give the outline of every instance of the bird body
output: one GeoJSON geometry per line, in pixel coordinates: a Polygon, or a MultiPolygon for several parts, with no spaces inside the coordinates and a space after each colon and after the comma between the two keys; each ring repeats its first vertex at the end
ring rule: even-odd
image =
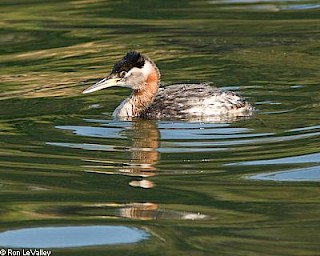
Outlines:
{"type": "Polygon", "coordinates": [[[112,72],[109,76],[83,91],[83,93],[89,93],[112,86],[124,86],[132,89],[132,94],[118,106],[113,113],[113,116],[118,118],[135,117],[154,119],[169,119],[176,118],[180,119],[203,118],[225,116],[234,117],[251,116],[253,113],[253,107],[243,98],[234,92],[221,90],[208,84],[177,84],[164,87],[160,87],[160,73],[154,62],[147,57],[135,52],[128,52],[126,56],[114,65],[112,72]]]}
{"type": "Polygon", "coordinates": [[[228,114],[237,115],[243,115],[245,116],[252,112],[252,108],[245,100],[235,93],[230,91],[224,91],[206,84],[175,84],[164,88],[160,88],[157,95],[154,100],[144,113],[143,116],[151,118],[169,118],[173,116],[178,118],[199,117],[213,116],[230,115],[228,114]],[[183,97],[178,97],[179,95],[183,95],[183,97]]]}

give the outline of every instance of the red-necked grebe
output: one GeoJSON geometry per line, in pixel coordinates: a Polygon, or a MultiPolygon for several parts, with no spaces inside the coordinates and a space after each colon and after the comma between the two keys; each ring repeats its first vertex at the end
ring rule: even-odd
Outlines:
{"type": "Polygon", "coordinates": [[[137,52],[131,51],[114,65],[110,75],[83,91],[84,94],[89,93],[113,86],[121,86],[133,89],[131,95],[120,104],[113,112],[113,116],[118,118],[137,117],[156,119],[165,118],[206,118],[212,116],[231,116],[235,117],[245,116],[249,116],[253,114],[253,108],[246,100],[235,93],[230,91],[224,91],[206,84],[176,84],[160,88],[160,73],[154,62],[147,57],[137,52]]]}

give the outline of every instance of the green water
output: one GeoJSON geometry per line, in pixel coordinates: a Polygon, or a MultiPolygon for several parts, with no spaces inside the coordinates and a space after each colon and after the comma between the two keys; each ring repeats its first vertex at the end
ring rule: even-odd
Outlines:
{"type": "MultiPolygon", "coordinates": [[[[123,238],[123,243],[90,243],[67,233],[66,238],[76,240],[80,245],[71,248],[61,245],[51,247],[52,255],[242,255],[320,255],[320,188],[320,121],[319,62],[320,25],[318,1],[222,1],[163,1],[114,1],[90,0],[68,1],[15,1],[1,0],[0,5],[0,163],[0,248],[10,248],[2,239],[9,231],[39,230],[39,228],[98,227],[126,228],[142,235],[139,243],[123,238]],[[163,85],[178,82],[211,82],[220,87],[236,91],[248,99],[256,108],[255,118],[229,123],[217,123],[173,121],[121,121],[112,119],[111,112],[130,92],[124,88],[114,88],[83,96],[81,91],[110,72],[113,63],[121,58],[129,49],[139,50],[154,60],[161,71],[163,85]]],[[[46,243],[40,234],[32,238],[46,250],[46,243]]],[[[26,248],[24,242],[17,235],[14,245],[26,248]]],[[[97,239],[108,235],[96,232],[97,239]]],[[[94,240],[95,231],[87,235],[94,240]]]]}

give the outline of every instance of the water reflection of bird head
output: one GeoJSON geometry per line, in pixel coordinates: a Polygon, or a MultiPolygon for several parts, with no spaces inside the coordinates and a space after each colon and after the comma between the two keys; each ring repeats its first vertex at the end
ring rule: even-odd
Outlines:
{"type": "Polygon", "coordinates": [[[250,104],[243,98],[233,92],[220,90],[207,84],[177,84],[168,86],[159,89],[160,81],[160,73],[154,62],[149,58],[137,52],[130,51],[119,61],[115,63],[111,73],[105,78],[93,85],[83,91],[84,94],[94,92],[108,87],[117,86],[127,87],[132,89],[132,94],[119,105],[112,114],[116,117],[136,117],[159,118],[181,118],[195,116],[201,117],[206,116],[231,114],[242,115],[252,115],[253,109],[250,104]]]}

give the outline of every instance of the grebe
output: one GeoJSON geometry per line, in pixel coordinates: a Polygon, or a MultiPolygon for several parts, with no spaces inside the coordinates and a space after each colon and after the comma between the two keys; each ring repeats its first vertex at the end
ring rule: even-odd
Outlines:
{"type": "Polygon", "coordinates": [[[230,116],[234,117],[249,116],[253,115],[253,107],[243,98],[231,91],[224,91],[206,84],[176,84],[160,88],[160,73],[154,62],[149,58],[135,51],[129,51],[121,60],[114,64],[111,74],[105,78],[83,91],[84,94],[93,92],[113,86],[121,86],[133,89],[131,95],[120,104],[113,112],[113,116],[119,118],[137,117],[154,119],[191,118],[206,118],[212,116],[230,116]]]}

